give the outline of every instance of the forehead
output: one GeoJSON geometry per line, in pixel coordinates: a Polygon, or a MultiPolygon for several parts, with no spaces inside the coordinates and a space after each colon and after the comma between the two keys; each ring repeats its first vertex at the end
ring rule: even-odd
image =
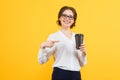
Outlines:
{"type": "Polygon", "coordinates": [[[70,10],[68,9],[64,11],[63,14],[72,15],[73,15],[73,12],[70,10]]]}

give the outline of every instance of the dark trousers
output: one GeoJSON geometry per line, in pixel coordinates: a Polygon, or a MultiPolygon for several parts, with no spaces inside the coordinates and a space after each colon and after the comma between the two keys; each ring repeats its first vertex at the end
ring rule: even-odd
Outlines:
{"type": "Polygon", "coordinates": [[[53,70],[52,76],[52,80],[81,80],[81,76],[80,71],[73,71],[65,70],[55,67],[53,70]]]}

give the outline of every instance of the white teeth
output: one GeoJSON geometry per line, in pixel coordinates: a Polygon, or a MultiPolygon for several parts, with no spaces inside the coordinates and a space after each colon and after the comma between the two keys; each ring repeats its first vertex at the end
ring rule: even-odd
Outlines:
{"type": "Polygon", "coordinates": [[[65,24],[69,24],[71,22],[68,22],[64,21],[65,24]]]}
{"type": "Polygon", "coordinates": [[[69,24],[69,22],[65,22],[65,24],[69,24]]]}

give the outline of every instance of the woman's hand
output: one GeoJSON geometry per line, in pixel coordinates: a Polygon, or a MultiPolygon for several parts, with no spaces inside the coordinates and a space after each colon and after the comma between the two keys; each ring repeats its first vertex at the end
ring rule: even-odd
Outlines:
{"type": "Polygon", "coordinates": [[[42,48],[40,49],[45,49],[46,47],[50,48],[54,46],[54,42],[55,43],[60,41],[54,40],[55,41],[51,40],[49,41],[48,41],[41,43],[40,47],[42,48]]]}
{"type": "Polygon", "coordinates": [[[86,51],[85,46],[84,44],[81,44],[79,48],[80,48],[80,51],[82,51],[82,55],[85,56],[86,55],[86,51]]]}

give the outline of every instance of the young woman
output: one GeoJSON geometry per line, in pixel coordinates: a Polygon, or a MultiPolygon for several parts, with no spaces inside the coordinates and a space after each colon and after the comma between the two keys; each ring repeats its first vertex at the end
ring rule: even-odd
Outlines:
{"type": "Polygon", "coordinates": [[[86,52],[84,44],[81,44],[79,48],[81,49],[76,49],[75,38],[75,33],[71,31],[71,27],[72,28],[74,27],[76,22],[77,16],[76,10],[73,7],[65,6],[61,8],[59,12],[58,17],[57,23],[61,26],[61,29],[58,31],[52,34],[50,34],[47,40],[48,41],[46,41],[42,43],[41,44],[38,56],[38,60],[40,64],[46,63],[49,59],[49,58],[52,54],[54,57],[53,71],[52,76],[52,80],[81,80],[81,76],[80,71],[81,67],[85,65],[87,63],[86,58],[86,52]]]}

